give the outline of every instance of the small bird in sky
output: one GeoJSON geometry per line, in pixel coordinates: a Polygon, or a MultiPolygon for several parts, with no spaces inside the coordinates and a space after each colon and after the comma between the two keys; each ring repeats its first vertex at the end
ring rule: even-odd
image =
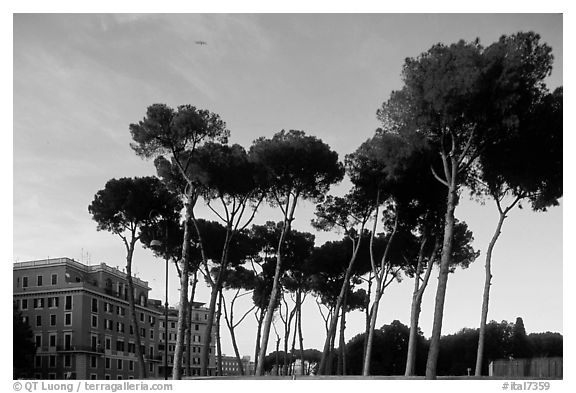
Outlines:
{"type": "Polygon", "coordinates": [[[208,44],[204,41],[195,41],[196,44],[201,45],[206,45],[208,44]]]}

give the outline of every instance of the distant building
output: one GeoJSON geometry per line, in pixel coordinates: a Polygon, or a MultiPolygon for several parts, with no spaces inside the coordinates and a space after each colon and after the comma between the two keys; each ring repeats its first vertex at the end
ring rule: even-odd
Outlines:
{"type": "MultiPolygon", "coordinates": [[[[98,265],[88,266],[68,258],[57,258],[17,263],[13,264],[13,297],[24,321],[31,327],[36,347],[34,367],[29,376],[42,379],[133,379],[137,372],[137,359],[135,353],[135,334],[129,312],[126,273],[102,263],[98,265]]],[[[166,342],[162,301],[148,298],[149,287],[147,282],[133,277],[137,315],[139,320],[141,342],[148,378],[164,378],[164,346],[166,342]]],[[[191,356],[192,354],[191,374],[199,373],[201,336],[206,326],[207,310],[201,303],[194,303],[193,314],[191,356]]],[[[168,320],[168,366],[171,374],[176,336],[177,309],[170,309],[168,320]]],[[[210,349],[209,374],[215,374],[214,348],[210,349]]],[[[184,373],[188,369],[185,362],[184,373]]]]}
{"type": "Polygon", "coordinates": [[[539,358],[507,359],[496,360],[489,363],[489,376],[502,377],[507,377],[511,379],[518,378],[549,379],[563,379],[563,357],[555,357],[547,358],[541,357],[539,358]]]}
{"type": "MultiPolygon", "coordinates": [[[[222,375],[227,376],[242,375],[236,356],[230,356],[222,355],[221,359],[222,363],[222,375]]],[[[244,371],[244,375],[254,375],[254,362],[250,362],[250,356],[243,356],[241,359],[242,366],[244,371]]]]}

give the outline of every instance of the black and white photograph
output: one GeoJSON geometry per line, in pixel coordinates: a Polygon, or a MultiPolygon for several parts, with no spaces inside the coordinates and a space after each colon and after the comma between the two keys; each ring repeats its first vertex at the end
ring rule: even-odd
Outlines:
{"type": "Polygon", "coordinates": [[[376,381],[378,388],[408,389],[411,381],[457,381],[459,389],[563,391],[565,314],[564,278],[563,229],[564,199],[563,32],[566,21],[562,12],[450,13],[329,12],[227,12],[16,12],[12,14],[12,160],[12,247],[11,251],[13,328],[12,391],[158,390],[186,391],[228,381],[254,382],[252,389],[283,381],[284,389],[298,388],[290,381],[376,381]]]}

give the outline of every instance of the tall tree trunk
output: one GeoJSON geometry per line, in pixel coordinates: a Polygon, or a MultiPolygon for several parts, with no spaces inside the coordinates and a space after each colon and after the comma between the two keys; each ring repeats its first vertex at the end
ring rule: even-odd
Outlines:
{"type": "Polygon", "coordinates": [[[257,328],[257,332],[255,350],[255,362],[254,360],[255,366],[254,371],[256,376],[256,371],[259,361],[260,344],[261,338],[261,331],[264,318],[265,309],[260,309],[260,314],[257,320],[258,324],[257,328]]]}
{"type": "Polygon", "coordinates": [[[370,368],[372,348],[374,332],[376,324],[378,307],[379,307],[379,302],[382,295],[382,280],[377,277],[377,285],[375,293],[375,298],[371,308],[370,315],[370,323],[366,340],[366,346],[364,359],[363,363],[363,367],[362,376],[370,376],[370,368]]]}
{"type": "Polygon", "coordinates": [[[424,292],[429,281],[434,262],[434,258],[441,244],[437,241],[433,250],[428,260],[424,277],[421,284],[420,283],[424,260],[423,254],[425,245],[427,241],[426,237],[424,237],[419,252],[417,270],[415,276],[415,280],[411,308],[410,327],[405,376],[411,376],[415,375],[415,369],[417,348],[417,344],[419,321],[419,317],[421,310],[421,304],[424,292]]]}
{"type": "Polygon", "coordinates": [[[301,361],[302,375],[306,375],[304,368],[304,351],[303,344],[302,325],[301,320],[302,322],[302,304],[303,300],[301,296],[301,292],[299,291],[297,292],[298,314],[298,329],[299,341],[300,355],[301,361]]]}
{"type": "MultiPolygon", "coordinates": [[[[297,199],[295,196],[290,207],[290,199],[288,198],[285,212],[286,212],[284,219],[283,226],[277,249],[277,258],[274,277],[273,284],[267,309],[264,322],[261,343],[260,347],[259,358],[264,360],[266,353],[269,336],[277,297],[279,290],[279,281],[281,273],[282,263],[282,253],[285,237],[288,235],[296,206],[297,199]]],[[[263,376],[264,361],[258,363],[255,375],[258,376],[263,376]]]]}
{"type": "Polygon", "coordinates": [[[134,233],[129,245],[126,243],[127,250],[126,263],[126,276],[128,288],[128,300],[131,317],[131,321],[134,328],[135,348],[138,366],[138,379],[144,379],[147,377],[146,372],[146,367],[141,346],[141,341],[139,325],[139,321],[137,317],[135,304],[134,291],[134,285],[132,277],[132,262],[135,244],[134,233]]]}
{"type": "Polygon", "coordinates": [[[288,306],[287,309],[287,319],[285,324],[284,335],[284,358],[283,371],[283,375],[288,375],[288,348],[292,321],[294,317],[297,308],[296,304],[288,316],[288,306]]]}
{"type": "Polygon", "coordinates": [[[180,270],[181,270],[180,285],[179,314],[177,324],[177,337],[173,361],[173,380],[180,380],[182,377],[181,367],[184,344],[186,313],[188,310],[189,262],[191,233],[191,222],[193,215],[193,209],[195,201],[191,193],[188,193],[185,205],[184,233],[182,247],[182,256],[180,262],[180,270]]]}
{"type": "Polygon", "coordinates": [[[370,375],[370,368],[372,347],[374,332],[376,325],[377,315],[380,301],[385,289],[390,282],[386,282],[388,273],[391,266],[387,268],[387,260],[389,251],[397,230],[398,224],[398,216],[396,212],[394,226],[387,243],[382,257],[380,262],[379,271],[375,268],[373,249],[373,241],[376,230],[376,223],[378,216],[378,210],[377,208],[374,225],[371,237],[370,251],[370,255],[372,262],[372,269],[377,282],[374,300],[370,314],[370,324],[366,341],[365,354],[363,366],[363,376],[366,376],[370,375]]]}
{"type": "Polygon", "coordinates": [[[489,296],[492,276],[491,273],[491,260],[493,249],[499,237],[503,223],[506,217],[505,213],[499,207],[499,220],[495,231],[487,249],[485,264],[485,278],[481,316],[479,331],[479,337],[475,370],[475,376],[481,376],[482,372],[483,354],[484,350],[485,336],[487,319],[489,302],[489,296]]]}
{"type": "MultiPolygon", "coordinates": [[[[224,314],[227,326],[229,331],[237,363],[240,375],[245,375],[245,371],[241,356],[238,347],[235,333],[234,316],[234,304],[240,290],[237,291],[230,305],[230,314],[228,317],[227,307],[224,301],[224,314]]],[[[225,299],[222,294],[223,302],[225,299]]],[[[250,312],[251,310],[247,311],[250,312]]]]}
{"type": "Polygon", "coordinates": [[[437,373],[437,363],[439,352],[439,347],[442,325],[445,299],[452,249],[454,222],[454,214],[457,201],[457,164],[456,157],[451,156],[451,175],[448,181],[447,209],[445,216],[444,234],[439,273],[438,284],[435,302],[433,325],[426,367],[426,379],[436,379],[437,373]]]}
{"type": "Polygon", "coordinates": [[[222,376],[222,353],[221,349],[220,330],[221,307],[222,305],[222,293],[220,289],[219,296],[218,305],[218,309],[216,317],[216,339],[217,361],[217,374],[222,376]]]}
{"type": "Polygon", "coordinates": [[[337,375],[346,375],[345,368],[345,336],[344,338],[345,328],[346,324],[345,319],[347,303],[347,297],[346,293],[343,300],[342,309],[340,323],[340,330],[339,349],[338,364],[337,375]]]}
{"type": "Polygon", "coordinates": [[[194,306],[194,302],[196,286],[197,282],[197,269],[194,273],[188,311],[187,320],[186,346],[186,352],[187,360],[186,358],[187,372],[187,376],[191,376],[192,374],[192,314],[194,306]]]}
{"type": "Polygon", "coordinates": [[[368,340],[367,340],[370,328],[371,312],[370,303],[370,299],[372,288],[373,276],[369,273],[368,283],[367,300],[365,307],[365,327],[364,338],[363,351],[363,355],[362,360],[366,357],[367,344],[368,340]]]}
{"type": "Polygon", "coordinates": [[[294,328],[294,332],[292,337],[291,352],[290,350],[291,356],[291,361],[290,374],[293,375],[295,374],[295,363],[296,359],[295,354],[296,340],[298,332],[298,317],[299,319],[298,310],[298,297],[299,289],[297,289],[296,292],[295,316],[294,328]]]}
{"type": "Polygon", "coordinates": [[[219,271],[215,282],[211,282],[212,286],[208,314],[206,322],[206,328],[203,335],[201,350],[201,361],[200,359],[201,366],[200,375],[204,376],[208,375],[209,355],[210,344],[216,309],[216,305],[222,285],[224,276],[224,272],[227,267],[228,251],[232,235],[230,227],[227,227],[226,236],[223,248],[219,271]]]}
{"type": "MultiPolygon", "coordinates": [[[[351,276],[354,264],[357,258],[357,254],[361,243],[361,235],[353,247],[353,253],[346,270],[345,275],[342,286],[337,299],[336,306],[336,314],[338,313],[342,305],[343,300],[347,290],[348,290],[349,281],[351,276]]],[[[333,318],[330,325],[329,331],[326,338],[324,345],[323,351],[318,371],[318,375],[324,375],[326,367],[326,363],[328,354],[328,348],[331,340],[332,340],[336,333],[337,318],[333,318]]]]}

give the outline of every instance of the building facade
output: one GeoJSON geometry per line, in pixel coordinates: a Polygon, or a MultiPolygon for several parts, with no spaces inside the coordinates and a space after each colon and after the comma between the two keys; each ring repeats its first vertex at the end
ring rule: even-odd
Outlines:
{"type": "MultiPolygon", "coordinates": [[[[222,369],[222,376],[229,376],[242,375],[236,356],[231,356],[221,355],[222,369]]],[[[250,362],[250,356],[243,356],[241,359],[242,366],[244,373],[246,376],[254,374],[254,362],[250,362]]]]}
{"type": "MultiPolygon", "coordinates": [[[[139,378],[135,342],[136,333],[131,321],[128,300],[128,287],[125,273],[104,263],[88,266],[68,258],[59,258],[15,263],[13,267],[13,297],[23,319],[31,328],[36,346],[34,367],[29,376],[41,379],[128,379],[139,378]]],[[[164,322],[165,311],[161,301],[147,298],[150,288],[147,282],[133,277],[134,291],[140,339],[148,378],[164,378],[164,345],[168,344],[168,367],[171,374],[176,339],[177,309],[169,309],[167,341],[164,322]]],[[[193,314],[191,359],[195,366],[189,370],[184,363],[184,372],[197,373],[200,367],[199,346],[206,325],[205,320],[208,310],[199,303],[194,303],[193,314]]],[[[215,374],[214,348],[211,348],[209,368],[211,374],[215,374]]],[[[188,359],[186,348],[184,358],[188,359]]]]}

